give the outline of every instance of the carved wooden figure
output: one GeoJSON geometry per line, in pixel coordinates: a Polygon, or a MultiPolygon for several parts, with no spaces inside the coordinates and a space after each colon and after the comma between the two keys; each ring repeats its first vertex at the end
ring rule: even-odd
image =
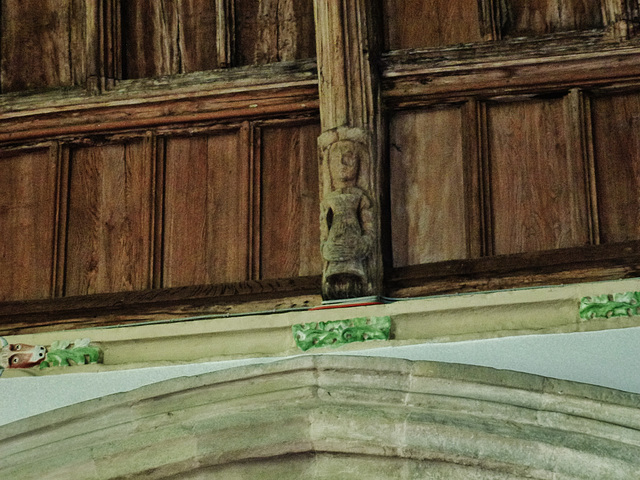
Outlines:
{"type": "Polygon", "coordinates": [[[324,183],[325,190],[321,207],[321,249],[323,260],[323,297],[336,299],[367,295],[372,289],[367,273],[367,265],[375,238],[375,228],[372,203],[367,193],[357,182],[362,176],[361,165],[368,156],[367,134],[363,130],[352,128],[340,128],[323,133],[319,140],[322,158],[323,170],[330,177],[324,183]]]}
{"type": "Polygon", "coordinates": [[[322,291],[324,299],[341,299],[382,294],[382,277],[383,271],[380,226],[381,170],[383,146],[381,131],[381,100],[376,62],[378,57],[378,13],[374,4],[365,0],[316,0],[314,4],[316,16],[316,33],[321,123],[323,134],[319,137],[321,184],[321,251],[323,259],[323,282],[322,291]]]}

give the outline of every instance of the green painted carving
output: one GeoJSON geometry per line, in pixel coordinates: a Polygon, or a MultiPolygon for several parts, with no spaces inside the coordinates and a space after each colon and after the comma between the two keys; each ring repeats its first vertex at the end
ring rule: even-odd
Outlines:
{"type": "Polygon", "coordinates": [[[628,292],[605,295],[601,295],[593,297],[583,297],[580,302],[579,314],[581,319],[605,318],[636,315],[640,314],[640,292],[628,292]]]}
{"type": "Polygon", "coordinates": [[[389,316],[381,317],[363,317],[346,320],[301,324],[293,325],[292,328],[295,341],[298,347],[304,351],[313,348],[342,345],[347,343],[374,340],[388,340],[390,335],[391,321],[389,316]]]}
{"type": "Polygon", "coordinates": [[[100,350],[98,347],[89,345],[90,340],[85,338],[74,341],[72,348],[69,341],[54,341],[47,353],[45,360],[40,363],[40,370],[52,366],[63,366],[78,365],[92,363],[97,363],[100,359],[100,350]]]}

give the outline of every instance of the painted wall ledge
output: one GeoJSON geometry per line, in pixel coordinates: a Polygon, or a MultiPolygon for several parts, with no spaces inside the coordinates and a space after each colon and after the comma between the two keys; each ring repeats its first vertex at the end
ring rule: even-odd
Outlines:
{"type": "Polygon", "coordinates": [[[422,298],[359,307],[208,318],[187,321],[183,319],[142,325],[60,331],[9,336],[5,339],[11,344],[44,345],[47,349],[55,342],[87,338],[102,351],[101,363],[77,366],[4,370],[3,378],[9,377],[87,372],[248,358],[293,356],[304,353],[297,344],[291,327],[322,322],[340,322],[358,319],[390,318],[389,340],[375,340],[381,336],[371,335],[369,339],[314,349],[314,352],[343,352],[388,346],[484,339],[519,335],[592,331],[640,326],[640,316],[625,304],[624,308],[610,307],[619,313],[607,316],[606,305],[595,310],[605,312],[600,316],[580,313],[585,298],[616,299],[616,295],[640,291],[640,279],[623,280],[528,289],[422,298]]]}
{"type": "Polygon", "coordinates": [[[640,468],[640,396],[593,386],[480,367],[371,357],[301,357],[264,365],[241,367],[194,377],[176,379],[49,412],[4,426],[0,430],[0,469],[7,478],[63,478],[70,479],[141,478],[241,478],[284,479],[354,478],[543,479],[635,479],[640,468]]]}

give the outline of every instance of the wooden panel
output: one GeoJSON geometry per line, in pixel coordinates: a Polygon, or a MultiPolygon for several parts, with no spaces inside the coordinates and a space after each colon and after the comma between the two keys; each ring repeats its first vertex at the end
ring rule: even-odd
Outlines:
{"type": "Polygon", "coordinates": [[[488,144],[490,155],[490,183],[492,198],[494,254],[505,254],[543,250],[584,245],[589,241],[585,177],[583,163],[573,147],[574,141],[570,140],[571,122],[563,99],[552,99],[489,105],[488,110],[488,144]]]}
{"type": "Polygon", "coordinates": [[[249,246],[249,190],[248,185],[249,163],[248,154],[244,152],[236,132],[209,136],[172,138],[167,139],[166,151],[164,273],[164,287],[240,281],[248,279],[249,246]]]}
{"type": "Polygon", "coordinates": [[[7,92],[57,86],[65,86],[83,82],[86,78],[83,42],[87,41],[84,29],[84,1],[72,0],[0,0],[0,44],[1,86],[2,92],[7,92]]]}
{"type": "Polygon", "coordinates": [[[481,41],[482,39],[478,2],[465,0],[436,0],[429,2],[422,0],[385,0],[384,4],[385,12],[385,23],[387,49],[392,50],[408,48],[430,47],[481,41]]]}
{"type": "Polygon", "coordinates": [[[218,67],[218,60],[216,44],[216,19],[215,0],[129,0],[122,3],[123,26],[124,74],[126,78],[141,78],[214,69],[218,67]]]}
{"type": "Polygon", "coordinates": [[[313,8],[313,0],[236,0],[236,64],[241,65],[263,64],[298,59],[315,57],[315,32],[313,8]]]}
{"type": "Polygon", "coordinates": [[[601,242],[613,242],[640,239],[640,93],[596,98],[592,103],[597,195],[601,238],[601,242]]]}
{"type": "Polygon", "coordinates": [[[56,202],[56,162],[49,154],[48,149],[12,154],[0,154],[0,301],[46,298],[51,296],[56,202]]]}
{"type": "Polygon", "coordinates": [[[262,166],[261,207],[261,278],[279,278],[318,274],[322,271],[320,252],[318,164],[316,139],[320,132],[319,125],[289,126],[265,128],[262,133],[261,162],[262,166]]]}
{"type": "Polygon", "coordinates": [[[131,143],[81,147],[71,151],[71,163],[67,247],[66,284],[65,295],[76,295],[145,289],[150,286],[152,195],[153,168],[148,147],[143,140],[131,143]]]}
{"type": "Polygon", "coordinates": [[[393,263],[395,267],[445,260],[466,258],[467,252],[467,239],[465,215],[465,192],[463,176],[462,124],[461,111],[458,107],[439,110],[399,113],[393,117],[390,127],[390,158],[391,204],[393,263]]]}
{"type": "Polygon", "coordinates": [[[505,21],[502,30],[503,37],[526,36],[532,36],[564,31],[593,29],[594,28],[603,27],[601,0],[508,0],[502,3],[505,9],[501,16],[505,21]]]}

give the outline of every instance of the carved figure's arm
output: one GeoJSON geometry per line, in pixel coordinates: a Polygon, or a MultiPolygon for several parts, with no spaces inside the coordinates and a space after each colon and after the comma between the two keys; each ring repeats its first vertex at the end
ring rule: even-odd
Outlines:
{"type": "Polygon", "coordinates": [[[373,208],[371,202],[366,193],[363,192],[360,203],[359,210],[359,214],[362,231],[362,237],[363,241],[362,243],[364,251],[360,253],[364,255],[368,255],[373,245],[375,233],[373,208]]]}
{"type": "Polygon", "coordinates": [[[320,217],[319,221],[320,225],[320,231],[321,249],[327,240],[329,232],[328,220],[327,216],[328,214],[329,208],[325,202],[321,202],[320,207],[320,217]]]}

